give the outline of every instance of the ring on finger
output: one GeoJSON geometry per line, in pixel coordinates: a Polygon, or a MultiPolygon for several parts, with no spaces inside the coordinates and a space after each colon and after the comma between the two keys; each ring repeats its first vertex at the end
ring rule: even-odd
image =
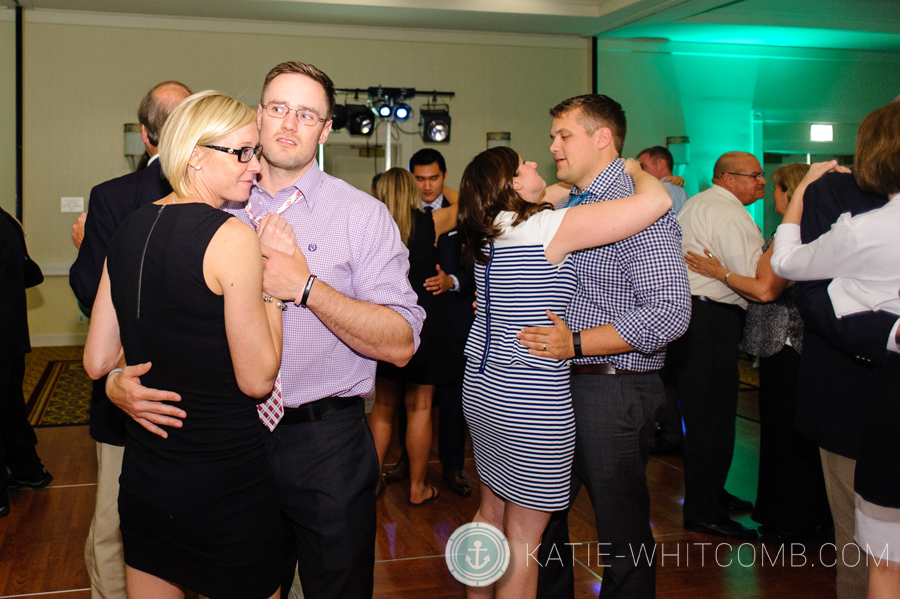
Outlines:
{"type": "Polygon", "coordinates": [[[543,351],[547,351],[547,346],[545,342],[543,342],[542,345],[542,349],[543,351]]]}

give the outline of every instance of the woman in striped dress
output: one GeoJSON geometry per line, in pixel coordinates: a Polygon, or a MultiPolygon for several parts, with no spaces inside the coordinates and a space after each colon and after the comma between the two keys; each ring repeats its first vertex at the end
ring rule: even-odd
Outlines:
{"type": "MultiPolygon", "coordinates": [[[[575,270],[567,256],[570,252],[619,241],[644,229],[668,211],[672,201],[658,180],[642,172],[638,163],[629,159],[626,172],[635,179],[636,196],[554,211],[550,204],[540,203],[546,186],[532,162],[526,162],[510,148],[498,147],[479,154],[465,169],[460,187],[460,231],[464,245],[464,258],[475,266],[478,301],[477,315],[466,346],[467,363],[463,393],[464,413],[472,434],[476,464],[481,484],[481,504],[473,521],[490,523],[507,534],[511,551],[510,567],[497,583],[497,597],[535,597],[538,568],[527,566],[527,553],[538,545],[551,513],[568,507],[569,483],[575,440],[575,424],[571,405],[568,362],[533,356],[515,337],[524,326],[551,326],[550,313],[563,313],[576,288],[575,270]]],[[[468,587],[469,596],[492,596],[493,587],[468,587]]]]}

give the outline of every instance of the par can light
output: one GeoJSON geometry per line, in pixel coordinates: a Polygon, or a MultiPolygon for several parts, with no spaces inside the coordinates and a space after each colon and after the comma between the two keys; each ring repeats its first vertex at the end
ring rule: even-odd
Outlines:
{"type": "Polygon", "coordinates": [[[375,116],[371,109],[367,106],[361,105],[346,105],[347,130],[351,135],[362,136],[367,136],[371,135],[374,129],[375,121],[375,116]]]}
{"type": "Polygon", "coordinates": [[[447,109],[421,109],[420,116],[419,133],[425,143],[448,143],[450,140],[451,118],[447,109]]]}
{"type": "Polygon", "coordinates": [[[400,103],[395,106],[394,111],[394,118],[399,121],[405,121],[410,117],[411,113],[411,108],[408,104],[404,103],[400,103]]]}

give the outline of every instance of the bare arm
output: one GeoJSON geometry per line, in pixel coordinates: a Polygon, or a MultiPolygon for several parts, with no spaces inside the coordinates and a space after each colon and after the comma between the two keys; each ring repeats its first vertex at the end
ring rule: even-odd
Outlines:
{"type": "Polygon", "coordinates": [[[704,248],[705,256],[701,256],[693,252],[689,252],[685,259],[690,270],[707,277],[715,278],[748,300],[761,303],[771,302],[778,298],[789,280],[774,275],[771,264],[771,259],[774,248],[773,243],[758,261],[756,272],[753,277],[741,275],[730,271],[722,266],[717,258],[704,248]],[[725,279],[727,274],[727,283],[725,279]]]}
{"type": "MultiPolygon", "coordinates": [[[[372,359],[386,361],[399,366],[406,365],[416,349],[413,332],[408,322],[398,313],[389,307],[350,298],[333,289],[324,282],[316,279],[311,289],[307,305],[323,324],[343,342],[358,352],[372,359]]],[[[264,290],[275,297],[295,301],[298,305],[310,275],[308,264],[301,251],[297,251],[291,256],[263,244],[262,251],[267,260],[264,264],[264,290]]]]}
{"type": "Polygon", "coordinates": [[[435,239],[441,235],[452,230],[457,227],[458,208],[458,204],[451,204],[451,206],[432,211],[436,235],[435,239]]]}
{"type": "Polygon", "coordinates": [[[663,185],[654,177],[644,172],[638,167],[636,171],[631,163],[638,164],[634,161],[630,160],[626,162],[628,172],[635,180],[636,194],[628,197],[573,207],[565,214],[557,232],[545,251],[546,259],[552,264],[557,264],[563,260],[567,254],[574,251],[613,243],[631,236],[645,229],[665,214],[671,207],[671,198],[663,185]]]}
{"type": "Polygon", "coordinates": [[[271,393],[281,360],[282,338],[282,312],[274,302],[264,303],[262,296],[262,264],[257,236],[247,227],[236,219],[229,219],[214,235],[205,254],[203,268],[207,284],[214,293],[223,295],[226,334],[237,383],[242,391],[252,397],[261,398],[271,393]]]}
{"type": "Polygon", "coordinates": [[[88,336],[85,347],[83,360],[85,371],[94,380],[100,379],[117,366],[124,357],[116,311],[111,298],[110,282],[105,261],[92,314],[88,336]]]}
{"type": "Polygon", "coordinates": [[[558,208],[564,205],[570,194],[572,186],[564,183],[558,183],[546,187],[540,199],[541,203],[549,203],[558,208]]]}

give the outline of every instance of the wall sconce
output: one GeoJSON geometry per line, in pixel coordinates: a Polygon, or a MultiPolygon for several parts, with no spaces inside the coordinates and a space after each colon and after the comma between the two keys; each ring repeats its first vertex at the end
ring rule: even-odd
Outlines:
{"type": "Polygon", "coordinates": [[[124,148],[124,153],[129,162],[132,172],[136,170],[138,164],[146,151],[141,132],[141,124],[124,124],[124,135],[125,139],[124,148]]]}
{"type": "Polygon", "coordinates": [[[833,125],[829,124],[810,124],[810,141],[819,142],[833,142],[833,125]]]}
{"type": "Polygon", "coordinates": [[[674,164],[685,165],[690,163],[690,142],[689,137],[685,136],[666,137],[667,149],[672,153],[674,164]]]}
{"type": "Polygon", "coordinates": [[[511,133],[507,132],[489,132],[486,134],[487,144],[487,149],[490,149],[494,147],[511,147],[511,133]]]}

